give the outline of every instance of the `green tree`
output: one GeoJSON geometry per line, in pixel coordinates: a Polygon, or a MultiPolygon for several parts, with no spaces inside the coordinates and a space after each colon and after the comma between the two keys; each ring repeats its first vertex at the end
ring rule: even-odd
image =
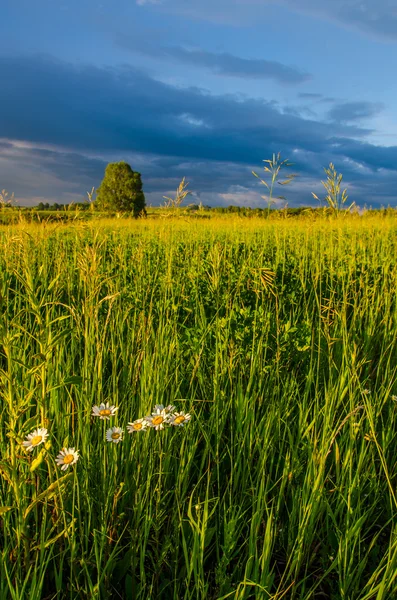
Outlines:
{"type": "Polygon", "coordinates": [[[128,212],[132,212],[135,217],[146,213],[145,208],[145,197],[142,188],[141,174],[131,169],[130,165],[123,161],[116,163],[109,163],[106,168],[104,177],[97,191],[97,198],[95,202],[96,206],[101,210],[107,211],[128,212]]]}

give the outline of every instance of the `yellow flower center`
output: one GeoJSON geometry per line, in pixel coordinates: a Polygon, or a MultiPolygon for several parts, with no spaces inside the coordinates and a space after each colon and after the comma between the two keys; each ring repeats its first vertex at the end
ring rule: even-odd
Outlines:
{"type": "Polygon", "coordinates": [[[69,454],[65,456],[63,462],[64,464],[68,464],[72,463],[74,459],[74,455],[73,454],[69,454]]]}
{"type": "Polygon", "coordinates": [[[153,425],[156,426],[161,424],[164,420],[165,419],[161,416],[155,416],[152,421],[153,425]]]}
{"type": "Polygon", "coordinates": [[[109,416],[111,414],[111,410],[109,409],[103,409],[99,411],[99,414],[102,416],[109,416]]]}
{"type": "Polygon", "coordinates": [[[113,438],[111,439],[115,439],[115,440],[120,438],[120,433],[112,433],[111,437],[113,438]]]}
{"type": "Polygon", "coordinates": [[[37,435],[31,439],[31,445],[34,446],[35,446],[41,443],[43,439],[44,438],[40,435],[37,435]]]}
{"type": "Polygon", "coordinates": [[[142,423],[136,423],[133,425],[133,429],[137,430],[141,430],[142,428],[142,423]]]}
{"type": "Polygon", "coordinates": [[[174,423],[179,424],[183,422],[184,420],[185,422],[185,416],[181,415],[177,417],[176,416],[174,423]]]}

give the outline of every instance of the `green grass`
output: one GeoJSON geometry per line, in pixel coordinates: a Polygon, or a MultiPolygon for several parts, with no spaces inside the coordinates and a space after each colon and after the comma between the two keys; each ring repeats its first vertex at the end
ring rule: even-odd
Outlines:
{"type": "Polygon", "coordinates": [[[152,600],[278,599],[387,600],[397,596],[397,429],[396,425],[397,315],[397,221],[392,215],[362,217],[269,220],[226,218],[137,221],[122,220],[72,224],[22,224],[0,231],[0,476],[0,599],[20,600],[100,598],[152,600]],[[104,442],[105,423],[91,417],[92,405],[105,401],[120,407],[111,424],[125,427],[127,422],[150,413],[155,403],[172,404],[194,415],[186,427],[128,435],[118,446],[104,442]],[[49,429],[51,444],[28,453],[20,445],[29,431],[43,426],[49,429]],[[64,445],[79,449],[80,461],[64,473],[53,462],[64,445]]]}

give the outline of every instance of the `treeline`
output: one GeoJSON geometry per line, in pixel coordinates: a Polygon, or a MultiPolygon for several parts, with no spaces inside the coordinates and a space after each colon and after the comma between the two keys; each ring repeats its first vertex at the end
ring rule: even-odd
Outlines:
{"type": "MultiPolygon", "coordinates": [[[[226,206],[215,206],[191,204],[174,209],[162,206],[148,208],[142,216],[153,217],[164,215],[177,216],[189,215],[199,217],[208,217],[218,215],[238,215],[242,217],[257,217],[268,218],[274,216],[298,216],[308,214],[331,214],[332,210],[328,207],[299,206],[297,207],[267,208],[256,207],[256,208],[232,205],[226,206]]],[[[85,213],[82,218],[105,216],[114,217],[122,214],[115,211],[107,211],[99,210],[95,203],[91,204],[87,202],[64,204],[55,203],[51,204],[41,202],[33,207],[11,207],[7,210],[0,212],[4,216],[14,214],[14,216],[21,213],[26,217],[30,217],[35,220],[45,218],[65,219],[74,218],[80,213],[85,213]]],[[[362,210],[357,208],[357,212],[387,214],[393,216],[397,214],[397,208],[389,206],[376,208],[364,206],[362,210]]]]}
{"type": "Polygon", "coordinates": [[[62,204],[56,203],[52,204],[40,202],[37,206],[33,207],[32,210],[45,211],[62,211],[74,209],[85,210],[90,210],[90,204],[86,202],[75,203],[67,204],[62,204]]]}
{"type": "MultiPolygon", "coordinates": [[[[269,209],[257,207],[256,208],[231,205],[224,207],[213,207],[208,205],[204,205],[191,204],[185,208],[189,212],[203,211],[221,214],[238,214],[244,216],[267,216],[269,209]]],[[[301,206],[303,207],[299,207],[276,209],[270,209],[270,213],[285,212],[292,215],[298,215],[307,210],[317,210],[310,207],[301,206]]]]}
{"type": "MultiPolygon", "coordinates": [[[[209,212],[219,214],[238,214],[244,216],[267,216],[268,209],[259,207],[255,208],[232,205],[226,206],[216,206],[191,204],[185,207],[180,207],[179,211],[192,213],[209,212]]],[[[22,208],[22,210],[30,210],[42,212],[48,212],[71,211],[80,210],[85,211],[92,210],[97,212],[95,205],[92,205],[87,202],[64,204],[56,203],[52,204],[40,202],[39,204],[31,208],[22,208]]],[[[281,211],[291,215],[298,215],[307,210],[317,210],[317,208],[301,206],[297,207],[278,209],[274,208],[269,211],[273,214],[281,211]]],[[[152,207],[147,210],[155,212],[161,211],[167,212],[167,208],[163,207],[152,207]]]]}

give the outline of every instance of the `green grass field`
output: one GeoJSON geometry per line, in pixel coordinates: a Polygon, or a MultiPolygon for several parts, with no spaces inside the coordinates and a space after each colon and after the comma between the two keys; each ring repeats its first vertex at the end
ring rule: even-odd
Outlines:
{"type": "Polygon", "coordinates": [[[207,219],[114,220],[68,224],[21,224],[0,229],[0,477],[0,600],[99,599],[179,600],[264,599],[389,600],[397,597],[397,218],[387,214],[364,217],[327,218],[244,219],[231,216],[207,219]],[[193,416],[186,426],[127,433],[126,424],[151,413],[155,404],[171,405],[193,416]],[[49,430],[46,443],[27,451],[22,443],[38,427],[49,430]],[[61,449],[76,448],[79,460],[63,471],[55,461],[61,449]],[[119,408],[109,422],[91,415],[93,406],[105,402],[119,408]],[[123,427],[123,440],[115,445],[104,440],[107,427],[123,427]]]}

